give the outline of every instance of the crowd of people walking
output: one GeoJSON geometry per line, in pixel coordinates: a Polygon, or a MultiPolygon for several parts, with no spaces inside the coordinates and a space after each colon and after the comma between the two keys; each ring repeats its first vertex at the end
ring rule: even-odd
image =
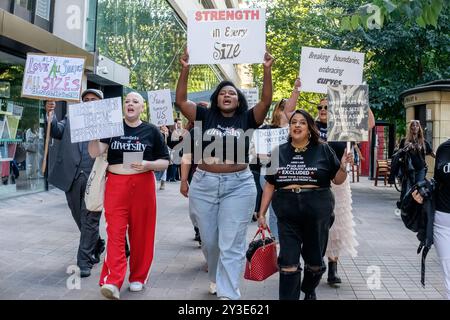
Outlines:
{"type": "MultiPolygon", "coordinates": [[[[184,129],[181,119],[176,119],[173,128],[155,126],[141,120],[145,100],[138,92],[131,92],[126,96],[123,106],[124,135],[115,137],[74,144],[70,143],[70,118],[58,121],[54,113],[55,102],[46,102],[47,122],[51,130],[51,137],[62,141],[56,161],[48,175],[50,183],[65,191],[68,205],[80,233],[77,261],[82,277],[89,277],[93,266],[101,261],[101,255],[106,248],[99,284],[103,295],[110,299],[119,299],[129,263],[129,291],[141,292],[147,283],[154,253],[157,210],[156,189],[164,190],[166,181],[180,181],[180,193],[189,199],[189,216],[206,261],[209,281],[208,291],[223,300],[241,299],[240,287],[245,260],[247,230],[252,218],[262,228],[269,227],[278,246],[279,300],[299,300],[303,291],[305,301],[317,299],[316,289],[324,273],[328,270],[327,282],[334,287],[342,282],[337,272],[339,256],[357,256],[357,243],[352,210],[352,195],[346,169],[354,163],[353,145],[349,151],[345,142],[327,142],[328,99],[323,97],[317,104],[317,118],[297,106],[302,81],[296,78],[290,97],[275,104],[270,121],[265,121],[273,100],[272,67],[275,59],[266,51],[263,63],[262,91],[260,101],[250,108],[242,91],[232,81],[222,81],[213,91],[209,102],[195,103],[188,100],[189,56],[186,51],[180,59],[181,69],[176,90],[176,105],[189,123],[184,129]],[[104,205],[107,240],[100,239],[99,223],[102,212],[87,211],[84,199],[86,186],[95,158],[105,154],[108,162],[104,205]],[[248,131],[283,129],[288,130],[287,142],[281,143],[266,155],[255,152],[248,131]],[[130,150],[143,150],[143,161],[130,164],[130,168],[124,166],[124,153],[130,150]]],[[[450,296],[450,223],[448,214],[450,210],[450,145],[448,140],[437,149],[434,175],[437,182],[436,195],[435,243],[444,271],[449,300],[450,296]]],[[[411,170],[402,169],[405,191],[424,179],[427,171],[425,156],[434,154],[430,144],[425,141],[420,122],[414,120],[409,123],[407,137],[400,142],[400,152],[411,170]]],[[[88,89],[81,94],[83,103],[103,99],[102,90],[88,89]]],[[[369,108],[369,131],[376,125],[374,117],[369,108]]],[[[420,203],[424,199],[416,192],[413,197],[420,203]]]]}

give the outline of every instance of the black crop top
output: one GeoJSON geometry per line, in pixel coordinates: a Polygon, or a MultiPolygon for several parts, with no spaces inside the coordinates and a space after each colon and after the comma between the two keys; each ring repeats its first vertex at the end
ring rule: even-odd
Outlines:
{"type": "Polygon", "coordinates": [[[124,122],[124,136],[102,139],[100,141],[109,145],[107,159],[108,163],[112,165],[117,164],[123,164],[123,152],[144,152],[142,160],[153,161],[160,159],[170,160],[167,146],[159,129],[154,125],[149,123],[143,122],[137,127],[130,127],[124,122]]]}
{"type": "Polygon", "coordinates": [[[277,189],[291,185],[314,185],[320,187],[330,187],[330,182],[336,175],[340,167],[340,163],[333,150],[326,144],[320,144],[313,146],[309,146],[307,150],[303,152],[296,153],[290,142],[286,142],[274,150],[272,156],[279,154],[279,161],[275,175],[266,175],[265,179],[277,189]]]}
{"type": "Polygon", "coordinates": [[[195,141],[202,146],[202,156],[194,155],[195,159],[202,159],[206,157],[214,157],[219,158],[220,163],[224,163],[224,160],[230,160],[236,163],[249,163],[249,147],[252,134],[244,134],[247,129],[256,129],[258,126],[254,117],[253,109],[248,110],[240,114],[236,114],[231,117],[225,117],[218,111],[207,109],[203,107],[197,106],[196,113],[196,121],[202,121],[202,141],[195,141]]]}
{"type": "Polygon", "coordinates": [[[436,160],[435,164],[434,177],[437,183],[436,198],[436,210],[443,212],[450,213],[450,140],[447,140],[438,147],[436,154],[436,160]]]}

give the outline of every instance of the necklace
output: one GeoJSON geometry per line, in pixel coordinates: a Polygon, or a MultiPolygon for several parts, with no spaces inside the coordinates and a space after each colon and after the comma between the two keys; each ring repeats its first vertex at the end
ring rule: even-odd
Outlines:
{"type": "Polygon", "coordinates": [[[305,143],[307,144],[301,147],[298,147],[294,146],[291,142],[291,144],[294,148],[295,153],[305,152],[308,148],[309,143],[309,139],[307,143],[305,143]]]}

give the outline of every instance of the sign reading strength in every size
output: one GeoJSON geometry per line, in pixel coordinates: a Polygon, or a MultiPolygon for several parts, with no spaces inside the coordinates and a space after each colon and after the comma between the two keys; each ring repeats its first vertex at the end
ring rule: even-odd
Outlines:
{"type": "Polygon", "coordinates": [[[327,93],[327,85],[358,85],[362,83],[364,60],[364,53],[307,47],[302,47],[301,55],[300,76],[302,80],[302,86],[301,91],[308,92],[323,93],[327,93]]]}
{"type": "Polygon", "coordinates": [[[264,9],[228,9],[224,10],[218,9],[214,10],[204,10],[190,11],[188,17],[188,42],[189,64],[219,64],[260,63],[264,61],[265,48],[266,44],[266,33],[265,29],[266,19],[264,9]]]}
{"type": "Polygon", "coordinates": [[[26,97],[34,99],[73,101],[79,101],[82,87],[82,79],[84,68],[85,59],[81,57],[63,56],[28,53],[24,74],[22,89],[22,97],[26,97]]]}

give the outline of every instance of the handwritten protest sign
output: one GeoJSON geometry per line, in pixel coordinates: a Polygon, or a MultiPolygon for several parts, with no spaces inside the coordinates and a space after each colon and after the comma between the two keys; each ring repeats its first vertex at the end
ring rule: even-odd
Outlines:
{"type": "Polygon", "coordinates": [[[82,85],[82,78],[84,70],[85,59],[81,57],[58,56],[28,53],[27,56],[22,87],[22,97],[26,97],[34,99],[46,99],[70,101],[79,101],[82,85]]]}
{"type": "Polygon", "coordinates": [[[327,93],[327,85],[357,85],[362,84],[364,57],[363,53],[306,47],[302,47],[301,55],[300,76],[302,80],[302,86],[301,90],[305,92],[327,93]]]}
{"type": "Polygon", "coordinates": [[[245,89],[241,89],[242,92],[245,96],[247,100],[248,106],[249,109],[254,107],[259,101],[259,91],[257,87],[255,88],[245,89]]]}
{"type": "Polygon", "coordinates": [[[265,24],[266,24],[265,9],[219,9],[215,10],[200,10],[188,12],[188,42],[189,64],[226,64],[249,63],[262,63],[264,59],[266,40],[265,24]]]}
{"type": "Polygon", "coordinates": [[[257,154],[270,154],[273,149],[277,146],[286,142],[287,142],[289,131],[287,127],[286,128],[272,129],[261,129],[255,130],[253,137],[255,145],[255,150],[257,154]]]}
{"type": "Polygon", "coordinates": [[[368,141],[368,121],[369,111],[368,86],[364,85],[342,85],[338,86],[328,86],[328,122],[327,126],[328,130],[327,137],[327,141],[354,141],[359,142],[364,141],[368,141]]]}
{"type": "Polygon", "coordinates": [[[148,92],[148,100],[151,119],[151,123],[157,126],[173,125],[174,124],[172,104],[170,90],[166,89],[161,90],[151,91],[148,92]]]}
{"type": "Polygon", "coordinates": [[[73,143],[111,137],[121,136],[124,134],[121,97],[94,101],[78,104],[70,105],[69,110],[71,141],[73,143]]]}

